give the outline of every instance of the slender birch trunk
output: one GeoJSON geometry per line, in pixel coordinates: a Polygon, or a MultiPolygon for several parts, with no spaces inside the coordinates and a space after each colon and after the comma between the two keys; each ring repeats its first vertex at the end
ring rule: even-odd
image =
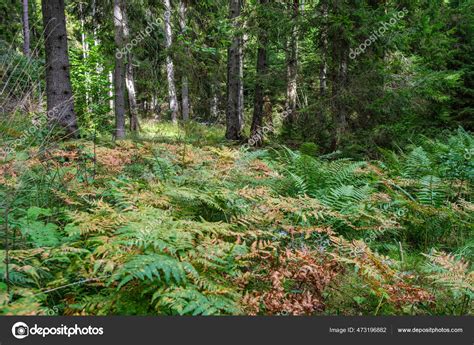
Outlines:
{"type": "MultiPolygon", "coordinates": [[[[88,55],[89,47],[86,38],[85,29],[85,25],[83,12],[82,3],[79,4],[80,14],[81,36],[81,40],[83,60],[85,61],[87,59],[88,55]]],[[[90,112],[90,106],[91,102],[89,93],[88,88],[89,90],[90,78],[88,70],[87,72],[86,70],[85,75],[86,93],[85,97],[86,101],[86,107],[88,112],[90,112]]]]}
{"type": "Polygon", "coordinates": [[[210,112],[211,118],[215,120],[219,117],[219,93],[218,95],[219,89],[219,85],[216,81],[212,83],[211,88],[210,112]]]}
{"type": "MultiPolygon", "coordinates": [[[[126,55],[127,55],[127,61],[125,75],[125,82],[127,90],[130,118],[130,130],[133,132],[137,132],[139,129],[138,113],[136,97],[136,93],[134,77],[133,64],[133,56],[131,51],[129,50],[126,55]]],[[[130,32],[126,8],[126,4],[124,4],[123,13],[123,18],[124,44],[126,45],[130,40],[130,32]]]]}
{"type": "Polygon", "coordinates": [[[172,59],[170,50],[172,43],[171,13],[171,7],[170,0],[164,0],[164,4],[165,8],[164,16],[165,34],[166,47],[168,50],[166,61],[166,67],[168,84],[169,104],[170,109],[171,113],[171,119],[173,123],[177,123],[178,119],[178,105],[176,89],[175,81],[175,77],[174,64],[172,59]]]}
{"type": "Polygon", "coordinates": [[[296,23],[299,13],[299,0],[294,0],[289,6],[292,13],[292,26],[290,39],[288,44],[287,61],[287,92],[285,108],[286,114],[285,122],[289,128],[291,132],[296,115],[297,103],[297,72],[298,50],[298,28],[296,23]]]}
{"type": "Polygon", "coordinates": [[[23,52],[25,56],[29,57],[30,55],[30,39],[29,18],[29,14],[28,10],[29,6],[28,1],[30,0],[23,0],[23,34],[24,38],[23,43],[23,52]]]}
{"type": "MultiPolygon", "coordinates": [[[[190,117],[190,111],[189,90],[188,79],[185,72],[183,70],[182,81],[181,79],[182,87],[182,116],[184,121],[188,121],[190,117]]],[[[184,36],[186,33],[186,10],[187,12],[186,4],[186,0],[179,0],[179,20],[181,32],[184,36]]],[[[189,53],[189,52],[186,48],[186,52],[189,53]]]]}
{"type": "Polygon", "coordinates": [[[320,81],[320,95],[324,97],[327,93],[327,71],[328,65],[327,60],[328,56],[328,36],[327,29],[328,31],[327,25],[328,25],[327,21],[328,15],[328,5],[327,0],[322,0],[320,4],[321,4],[322,21],[323,22],[321,32],[321,61],[319,77],[320,81]]]}
{"type": "Polygon", "coordinates": [[[125,109],[124,86],[124,60],[125,56],[123,48],[124,48],[123,15],[123,4],[122,0],[114,0],[114,19],[115,41],[117,52],[115,56],[114,87],[115,91],[115,99],[114,103],[115,109],[116,126],[115,135],[116,139],[123,139],[125,136],[125,109]]]}

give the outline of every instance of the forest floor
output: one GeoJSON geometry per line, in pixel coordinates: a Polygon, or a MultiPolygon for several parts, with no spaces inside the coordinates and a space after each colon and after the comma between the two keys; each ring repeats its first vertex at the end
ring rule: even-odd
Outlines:
{"type": "Polygon", "coordinates": [[[10,249],[2,252],[3,276],[8,269],[9,280],[0,284],[1,310],[7,314],[109,315],[114,314],[248,314],[346,314],[472,314],[474,274],[467,261],[472,258],[472,204],[469,200],[470,184],[425,174],[413,170],[430,167],[419,148],[407,154],[402,162],[354,161],[347,159],[332,160],[308,155],[282,147],[248,150],[223,144],[221,130],[198,125],[177,128],[167,125],[146,125],[141,137],[115,142],[101,139],[96,142],[78,140],[19,150],[0,167],[0,181],[7,205],[10,249]]]}

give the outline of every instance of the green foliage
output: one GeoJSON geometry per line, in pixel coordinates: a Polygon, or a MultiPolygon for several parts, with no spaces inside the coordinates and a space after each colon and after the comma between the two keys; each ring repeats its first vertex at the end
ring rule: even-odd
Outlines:
{"type": "Polygon", "coordinates": [[[318,152],[319,148],[318,147],[315,143],[310,142],[306,142],[301,145],[299,149],[302,154],[305,154],[309,156],[316,156],[318,152]]]}
{"type": "Polygon", "coordinates": [[[28,58],[12,48],[8,42],[12,42],[0,39],[0,71],[2,78],[0,86],[1,86],[3,91],[0,99],[3,107],[7,106],[11,106],[10,101],[18,101],[18,98],[22,96],[25,90],[30,90],[34,94],[31,96],[37,96],[37,92],[41,90],[44,86],[41,81],[37,86],[35,82],[41,80],[42,66],[43,60],[36,58],[28,58]],[[4,92],[8,89],[8,92],[4,92]]]}
{"type": "MultiPolygon", "coordinates": [[[[472,259],[471,164],[463,154],[471,152],[471,135],[461,129],[442,140],[422,140],[401,154],[381,149],[387,159],[380,161],[356,161],[328,156],[315,157],[283,147],[273,150],[242,150],[226,147],[193,146],[177,135],[163,142],[101,142],[97,145],[81,141],[66,143],[47,153],[48,161],[31,161],[31,153],[16,155],[1,190],[11,210],[9,217],[9,283],[13,292],[1,300],[3,313],[48,313],[52,306],[60,306],[57,314],[122,315],[198,315],[279,314],[282,310],[296,315],[321,313],[366,314],[466,314],[473,295],[464,283],[472,270],[463,260],[461,265],[451,256],[422,256],[433,248],[450,252],[472,259]],[[301,295],[318,295],[311,306],[301,302],[301,295]],[[454,308],[442,307],[455,300],[454,308]],[[440,287],[435,290],[430,287],[433,281],[440,287]],[[459,274],[455,277],[448,275],[455,269],[459,274]],[[283,272],[278,280],[275,272],[283,272]]],[[[4,263],[0,267],[1,283],[6,284],[4,263]]]]}
{"type": "Polygon", "coordinates": [[[37,219],[41,216],[51,216],[52,214],[49,209],[43,209],[36,207],[32,207],[27,210],[27,215],[24,217],[19,219],[19,223],[18,225],[23,236],[24,236],[36,247],[56,247],[60,242],[60,236],[57,225],[53,223],[46,223],[37,219]]]}
{"type": "Polygon", "coordinates": [[[112,125],[110,121],[110,113],[109,94],[110,86],[108,78],[112,67],[108,61],[109,61],[101,50],[101,47],[92,40],[88,40],[87,44],[90,47],[86,53],[79,49],[73,47],[69,50],[71,65],[71,81],[75,97],[74,100],[75,109],[79,125],[83,134],[89,134],[97,130],[105,132],[112,129],[112,125]]]}
{"type": "MultiPolygon", "coordinates": [[[[155,254],[153,255],[135,255],[132,260],[128,261],[117,274],[114,278],[118,280],[121,279],[118,287],[119,289],[134,278],[142,280],[158,281],[159,283],[164,275],[164,282],[169,285],[172,277],[176,284],[186,283],[186,272],[184,266],[178,261],[168,256],[155,254]]],[[[196,271],[192,266],[187,266],[188,270],[196,271]]]]}
{"type": "Polygon", "coordinates": [[[440,295],[440,301],[445,301],[447,294],[453,302],[450,306],[452,313],[462,315],[473,312],[472,300],[474,299],[474,272],[470,270],[469,263],[465,262],[462,258],[458,257],[434,250],[430,254],[424,255],[430,260],[426,265],[426,270],[430,275],[429,277],[433,282],[436,287],[442,288],[436,292],[440,295]]]}

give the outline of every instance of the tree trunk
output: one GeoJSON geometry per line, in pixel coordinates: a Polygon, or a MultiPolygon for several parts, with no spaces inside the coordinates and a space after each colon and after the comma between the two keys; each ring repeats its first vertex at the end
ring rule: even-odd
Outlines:
{"type": "Polygon", "coordinates": [[[80,11],[79,16],[80,16],[81,34],[81,41],[83,54],[83,58],[84,60],[87,58],[89,49],[87,41],[86,42],[85,27],[84,16],[82,7],[82,3],[80,3],[79,6],[80,11]]]}
{"type": "Polygon", "coordinates": [[[153,119],[157,121],[160,121],[161,119],[161,112],[160,105],[158,101],[158,97],[154,94],[152,95],[151,110],[152,110],[154,115],[153,119]]]}
{"type": "Polygon", "coordinates": [[[219,118],[219,83],[216,81],[214,81],[211,86],[211,90],[210,109],[210,114],[212,119],[215,120],[219,118]]]}
{"type": "MultiPolygon", "coordinates": [[[[233,40],[228,50],[227,79],[227,100],[226,123],[226,138],[230,140],[241,140],[241,132],[243,125],[243,85],[242,76],[243,72],[242,55],[242,35],[237,35],[233,40]]],[[[234,26],[238,29],[238,17],[240,16],[242,4],[242,0],[230,0],[230,19],[234,21],[234,26]]]]}
{"type": "MultiPolygon", "coordinates": [[[[331,98],[331,104],[334,127],[332,149],[337,149],[346,130],[347,126],[347,110],[345,92],[348,81],[348,66],[349,44],[346,33],[342,27],[337,32],[333,32],[333,36],[331,37],[332,49],[332,66],[333,70],[331,74],[332,93],[331,98]]],[[[333,10],[337,13],[341,11],[341,10],[337,5],[333,10]]]]}
{"type": "Polygon", "coordinates": [[[23,0],[23,33],[24,37],[23,46],[23,52],[25,56],[29,57],[30,55],[30,34],[29,23],[28,2],[30,0],[23,0]]]}
{"type": "MultiPolygon", "coordinates": [[[[130,130],[133,132],[137,132],[139,129],[138,113],[136,97],[136,92],[134,79],[133,64],[133,59],[132,52],[128,49],[127,56],[127,62],[125,76],[125,82],[127,90],[129,107],[130,119],[130,130]]],[[[129,43],[130,37],[130,32],[129,28],[126,8],[126,4],[124,2],[123,13],[123,19],[124,41],[125,44],[129,43]]]]}
{"type": "Polygon", "coordinates": [[[110,71],[108,76],[109,86],[109,93],[108,91],[109,99],[109,110],[111,113],[114,112],[115,107],[114,96],[114,82],[113,77],[114,79],[114,73],[111,71],[110,71]]]}
{"type": "Polygon", "coordinates": [[[184,74],[182,77],[182,116],[184,121],[188,121],[190,117],[189,93],[188,79],[184,74]]]}
{"type": "Polygon", "coordinates": [[[349,49],[343,45],[340,49],[341,53],[339,56],[339,62],[337,68],[336,75],[336,79],[334,84],[333,105],[333,114],[335,122],[335,130],[333,148],[336,149],[340,144],[347,127],[347,109],[346,109],[344,93],[346,88],[347,82],[347,56],[349,53],[349,49]]]}
{"type": "Polygon", "coordinates": [[[99,45],[99,41],[97,37],[97,30],[96,28],[98,24],[97,25],[96,10],[96,0],[92,0],[92,8],[93,26],[94,26],[93,31],[94,45],[97,46],[99,45]]]}
{"type": "Polygon", "coordinates": [[[335,150],[340,144],[347,127],[347,115],[346,98],[345,96],[348,79],[347,73],[347,69],[349,50],[349,45],[347,41],[344,37],[343,31],[336,34],[338,38],[335,37],[332,39],[333,43],[332,59],[334,62],[332,76],[332,83],[331,108],[334,127],[332,149],[335,150]]]}
{"type": "Polygon", "coordinates": [[[164,15],[165,33],[166,47],[168,51],[166,61],[166,65],[168,85],[169,103],[171,114],[171,118],[173,123],[177,123],[178,115],[178,104],[176,91],[175,80],[174,66],[170,50],[172,43],[171,13],[171,7],[170,0],[164,0],[165,11],[164,15]]]}
{"type": "Polygon", "coordinates": [[[327,28],[328,22],[327,24],[328,16],[328,5],[327,0],[322,0],[320,4],[321,4],[321,8],[322,20],[320,43],[321,53],[321,61],[319,77],[320,81],[320,95],[324,97],[327,93],[327,76],[328,40],[327,34],[328,26],[327,28]]]}
{"type": "Polygon", "coordinates": [[[117,52],[115,56],[114,86],[115,90],[115,99],[114,103],[115,109],[116,126],[115,135],[116,139],[123,139],[125,136],[125,109],[124,86],[124,57],[123,50],[124,46],[123,15],[123,4],[122,0],[114,0],[114,20],[115,42],[117,52]]]}
{"type": "Polygon", "coordinates": [[[244,48],[246,40],[246,34],[244,33],[239,46],[239,89],[238,108],[239,120],[241,125],[240,130],[242,131],[244,124],[244,86],[243,81],[244,75],[243,70],[244,72],[244,48]]]}
{"type": "Polygon", "coordinates": [[[140,128],[138,117],[138,111],[136,97],[136,91],[135,87],[133,67],[131,54],[129,54],[128,59],[126,70],[126,84],[128,96],[130,115],[130,130],[133,132],[138,132],[140,128]]]}
{"type": "MultiPolygon", "coordinates": [[[[256,81],[254,99],[254,109],[251,127],[251,135],[252,143],[259,147],[263,142],[263,135],[262,131],[263,121],[264,88],[264,82],[267,71],[267,44],[266,25],[259,25],[258,49],[257,56],[256,77],[256,81]]],[[[268,4],[269,0],[260,0],[260,6],[264,6],[268,4]]],[[[262,14],[265,11],[262,7],[262,14]]]]}
{"type": "Polygon", "coordinates": [[[66,26],[64,0],[42,0],[42,7],[45,41],[46,65],[46,85],[48,118],[53,121],[60,124],[67,132],[69,136],[76,137],[78,129],[74,106],[72,90],[70,79],[70,68],[68,54],[68,48],[66,26]]]}
{"type": "MultiPolygon", "coordinates": [[[[189,91],[188,78],[183,70],[182,83],[182,116],[184,121],[188,121],[190,113],[189,95],[189,91]]],[[[185,0],[180,0],[179,5],[179,20],[181,32],[184,36],[186,32],[186,5],[185,0]]],[[[188,48],[186,49],[187,56],[189,54],[188,48]]]]}
{"type": "Polygon", "coordinates": [[[286,114],[285,122],[291,131],[296,116],[297,98],[297,72],[298,50],[298,30],[296,22],[299,12],[299,0],[293,0],[292,4],[290,4],[290,9],[292,12],[292,26],[290,39],[288,44],[287,59],[287,92],[285,108],[286,114]]]}
{"type": "MultiPolygon", "coordinates": [[[[85,28],[85,24],[83,12],[82,3],[80,3],[79,6],[80,12],[79,17],[80,15],[81,33],[81,40],[83,56],[83,61],[85,62],[88,56],[89,47],[87,41],[86,42],[85,28]]],[[[85,83],[87,84],[86,89],[86,96],[85,94],[86,106],[87,110],[89,113],[91,112],[90,107],[91,102],[90,97],[88,90],[89,89],[90,79],[89,73],[87,70],[85,73],[85,83]]]]}

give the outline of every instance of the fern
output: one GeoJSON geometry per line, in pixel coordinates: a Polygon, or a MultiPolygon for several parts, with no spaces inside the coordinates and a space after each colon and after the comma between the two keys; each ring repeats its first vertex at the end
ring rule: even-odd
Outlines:
{"type": "Polygon", "coordinates": [[[155,154],[152,167],[152,171],[155,175],[159,177],[160,180],[166,181],[170,178],[176,174],[176,169],[174,166],[168,159],[160,157],[156,155],[155,154]]]}
{"type": "Polygon", "coordinates": [[[422,147],[417,147],[409,153],[406,158],[403,168],[403,176],[410,178],[417,178],[422,177],[428,175],[432,173],[432,162],[427,153],[422,147]]]}
{"type": "Polygon", "coordinates": [[[309,189],[307,183],[304,178],[295,174],[290,171],[289,174],[290,178],[295,189],[295,194],[298,196],[303,196],[307,194],[309,189]]]}
{"type": "Polygon", "coordinates": [[[166,284],[171,284],[173,279],[176,284],[186,284],[186,273],[195,274],[197,273],[190,263],[182,263],[173,257],[157,254],[148,254],[146,255],[136,255],[129,261],[124,264],[122,268],[118,270],[112,279],[115,281],[119,281],[118,287],[119,289],[133,279],[146,280],[162,282],[163,278],[166,284]]]}
{"type": "Polygon", "coordinates": [[[457,258],[450,254],[434,250],[429,254],[423,254],[429,259],[429,263],[426,269],[431,273],[430,277],[434,282],[436,284],[449,287],[455,294],[460,295],[468,294],[470,298],[474,298],[474,272],[469,269],[470,264],[461,258],[457,258]]]}
{"type": "MultiPolygon", "coordinates": [[[[222,315],[226,314],[291,312],[295,314],[323,313],[325,306],[346,304],[350,313],[444,313],[443,303],[467,306],[472,297],[472,269],[465,261],[446,254],[431,254],[429,268],[423,271],[417,265],[421,256],[417,251],[435,246],[467,256],[471,255],[472,191],[472,164],[464,156],[472,147],[470,133],[458,133],[445,142],[424,140],[405,154],[385,153],[391,157],[380,163],[335,159],[335,155],[312,157],[285,147],[270,151],[258,150],[244,152],[233,147],[194,147],[182,139],[136,145],[129,142],[99,144],[98,174],[93,181],[77,173],[75,147],[82,145],[72,141],[46,164],[51,169],[47,172],[36,162],[31,162],[31,170],[18,158],[18,166],[29,170],[17,180],[9,167],[0,166],[9,174],[7,187],[2,185],[1,198],[6,200],[15,195],[9,219],[10,229],[10,291],[13,298],[5,309],[40,313],[50,304],[65,306],[61,312],[67,315],[151,314],[180,315],[222,315]],[[334,303],[329,296],[340,290],[342,303],[334,303]],[[425,289],[436,285],[437,302],[425,289]],[[352,291],[358,291],[357,299],[366,301],[355,306],[352,291]],[[16,182],[20,182],[20,192],[15,194],[16,182]],[[63,166],[67,155],[70,165],[63,166]],[[28,293],[39,297],[28,298],[28,293]]],[[[0,255],[0,292],[5,290],[4,250],[0,255]]]]}
{"type": "Polygon", "coordinates": [[[235,300],[224,295],[210,294],[204,294],[195,289],[183,288],[176,288],[163,292],[160,291],[155,294],[154,299],[158,299],[157,308],[164,307],[170,308],[175,313],[182,315],[209,315],[232,314],[238,314],[240,311],[235,300]]]}
{"type": "Polygon", "coordinates": [[[328,190],[327,194],[322,199],[323,203],[328,206],[335,210],[339,211],[343,213],[352,212],[356,209],[360,209],[371,194],[372,190],[368,185],[360,187],[355,187],[352,185],[343,185],[341,186],[332,188],[328,190]]]}
{"type": "Polygon", "coordinates": [[[441,179],[437,177],[433,176],[425,176],[420,179],[420,186],[417,190],[415,194],[419,202],[424,205],[440,206],[445,203],[447,198],[446,187],[442,183],[441,179]]]}

